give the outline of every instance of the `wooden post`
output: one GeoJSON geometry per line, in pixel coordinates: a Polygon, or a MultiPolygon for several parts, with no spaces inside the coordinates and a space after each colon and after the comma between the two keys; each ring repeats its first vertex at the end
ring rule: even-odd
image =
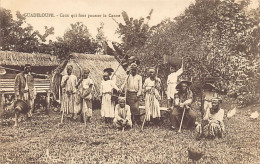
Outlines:
{"type": "Polygon", "coordinates": [[[3,108],[4,104],[4,93],[0,92],[0,115],[2,115],[4,110],[3,108]]]}
{"type": "Polygon", "coordinates": [[[47,103],[46,114],[49,114],[50,108],[50,90],[45,91],[47,92],[47,101],[46,99],[47,103]]]}

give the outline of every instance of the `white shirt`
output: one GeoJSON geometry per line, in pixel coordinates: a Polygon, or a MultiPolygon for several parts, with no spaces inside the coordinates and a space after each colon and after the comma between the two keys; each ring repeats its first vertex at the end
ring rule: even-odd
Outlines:
{"type": "Polygon", "coordinates": [[[114,89],[119,90],[118,88],[112,80],[110,80],[104,81],[104,79],[101,83],[100,93],[102,94],[105,93],[112,93],[113,88],[114,89]]]}
{"type": "Polygon", "coordinates": [[[168,76],[167,83],[167,98],[169,99],[171,99],[169,98],[174,99],[174,94],[176,93],[176,89],[178,77],[180,75],[183,73],[183,68],[181,68],[177,71],[172,73],[168,76]]]}

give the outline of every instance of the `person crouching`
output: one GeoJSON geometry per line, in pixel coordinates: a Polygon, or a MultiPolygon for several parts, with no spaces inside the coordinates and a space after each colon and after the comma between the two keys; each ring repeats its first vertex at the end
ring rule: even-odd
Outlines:
{"type": "Polygon", "coordinates": [[[225,130],[223,121],[224,115],[224,110],[220,108],[221,99],[219,98],[212,98],[211,103],[212,101],[212,107],[210,108],[210,112],[206,118],[207,118],[205,121],[205,118],[202,122],[202,125],[200,124],[197,125],[196,130],[198,133],[198,138],[202,138],[203,137],[213,139],[217,137],[222,138],[224,130],[225,130]]]}
{"type": "Polygon", "coordinates": [[[113,121],[115,127],[119,129],[130,127],[131,129],[132,127],[131,115],[130,106],[128,105],[126,105],[126,99],[123,97],[119,97],[119,104],[116,105],[115,110],[115,117],[113,121]]]}

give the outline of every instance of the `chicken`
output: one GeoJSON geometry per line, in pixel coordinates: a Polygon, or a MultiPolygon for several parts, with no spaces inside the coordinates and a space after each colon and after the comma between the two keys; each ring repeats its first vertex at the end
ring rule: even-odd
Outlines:
{"type": "Polygon", "coordinates": [[[232,117],[236,114],[236,109],[237,111],[236,107],[234,108],[227,113],[227,118],[231,118],[232,117]]]}
{"type": "Polygon", "coordinates": [[[256,111],[252,113],[251,112],[250,118],[255,119],[257,119],[259,117],[259,113],[256,111]]]}
{"type": "Polygon", "coordinates": [[[190,158],[193,162],[196,161],[200,160],[204,154],[203,153],[202,151],[196,150],[193,148],[188,148],[188,154],[189,160],[190,158]]]}

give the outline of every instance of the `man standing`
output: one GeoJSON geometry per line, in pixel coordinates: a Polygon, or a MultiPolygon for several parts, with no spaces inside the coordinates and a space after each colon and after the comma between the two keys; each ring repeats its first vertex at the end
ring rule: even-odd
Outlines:
{"type": "Polygon", "coordinates": [[[30,109],[28,113],[28,117],[31,117],[34,105],[35,94],[36,92],[34,85],[34,77],[45,78],[48,76],[46,75],[47,76],[38,75],[34,73],[31,72],[31,66],[30,64],[26,64],[24,68],[24,71],[16,75],[15,80],[14,91],[15,89],[15,98],[16,100],[20,99],[26,101],[30,109]]]}
{"type": "Polygon", "coordinates": [[[71,113],[71,118],[75,120],[77,119],[77,112],[80,110],[75,108],[79,107],[80,106],[76,104],[77,97],[76,93],[77,89],[76,88],[78,84],[76,76],[72,74],[73,67],[72,65],[68,65],[67,68],[67,75],[64,75],[62,78],[61,84],[62,90],[62,101],[61,108],[63,112],[68,114],[71,113]]]}
{"type": "Polygon", "coordinates": [[[191,84],[191,82],[186,80],[182,80],[176,87],[176,89],[179,91],[175,94],[174,103],[170,116],[172,127],[170,128],[175,129],[180,126],[180,124],[182,117],[184,111],[185,113],[184,112],[183,122],[183,127],[186,128],[190,128],[195,127],[196,115],[196,114],[191,108],[191,104],[193,100],[193,94],[191,90],[189,88],[191,84]]]}
{"type": "Polygon", "coordinates": [[[141,122],[140,118],[139,103],[139,97],[141,96],[142,92],[142,78],[141,76],[137,74],[137,65],[136,63],[132,63],[130,67],[130,73],[125,81],[125,82],[122,88],[125,90],[126,94],[126,104],[130,106],[130,108],[132,116],[132,120],[135,124],[136,122],[136,121],[140,123],[141,122]]]}
{"type": "Polygon", "coordinates": [[[171,107],[173,104],[174,96],[176,92],[177,80],[179,75],[180,76],[183,72],[183,63],[180,69],[176,71],[177,66],[171,66],[170,69],[171,73],[168,77],[167,82],[167,91],[168,107],[171,107]]]}
{"type": "Polygon", "coordinates": [[[15,92],[15,96],[16,100],[20,99],[26,101],[30,109],[28,113],[28,117],[31,117],[32,115],[32,113],[34,101],[35,96],[34,91],[34,78],[32,74],[31,73],[31,66],[30,64],[26,64],[24,68],[24,71],[16,75],[14,88],[15,92]]]}

